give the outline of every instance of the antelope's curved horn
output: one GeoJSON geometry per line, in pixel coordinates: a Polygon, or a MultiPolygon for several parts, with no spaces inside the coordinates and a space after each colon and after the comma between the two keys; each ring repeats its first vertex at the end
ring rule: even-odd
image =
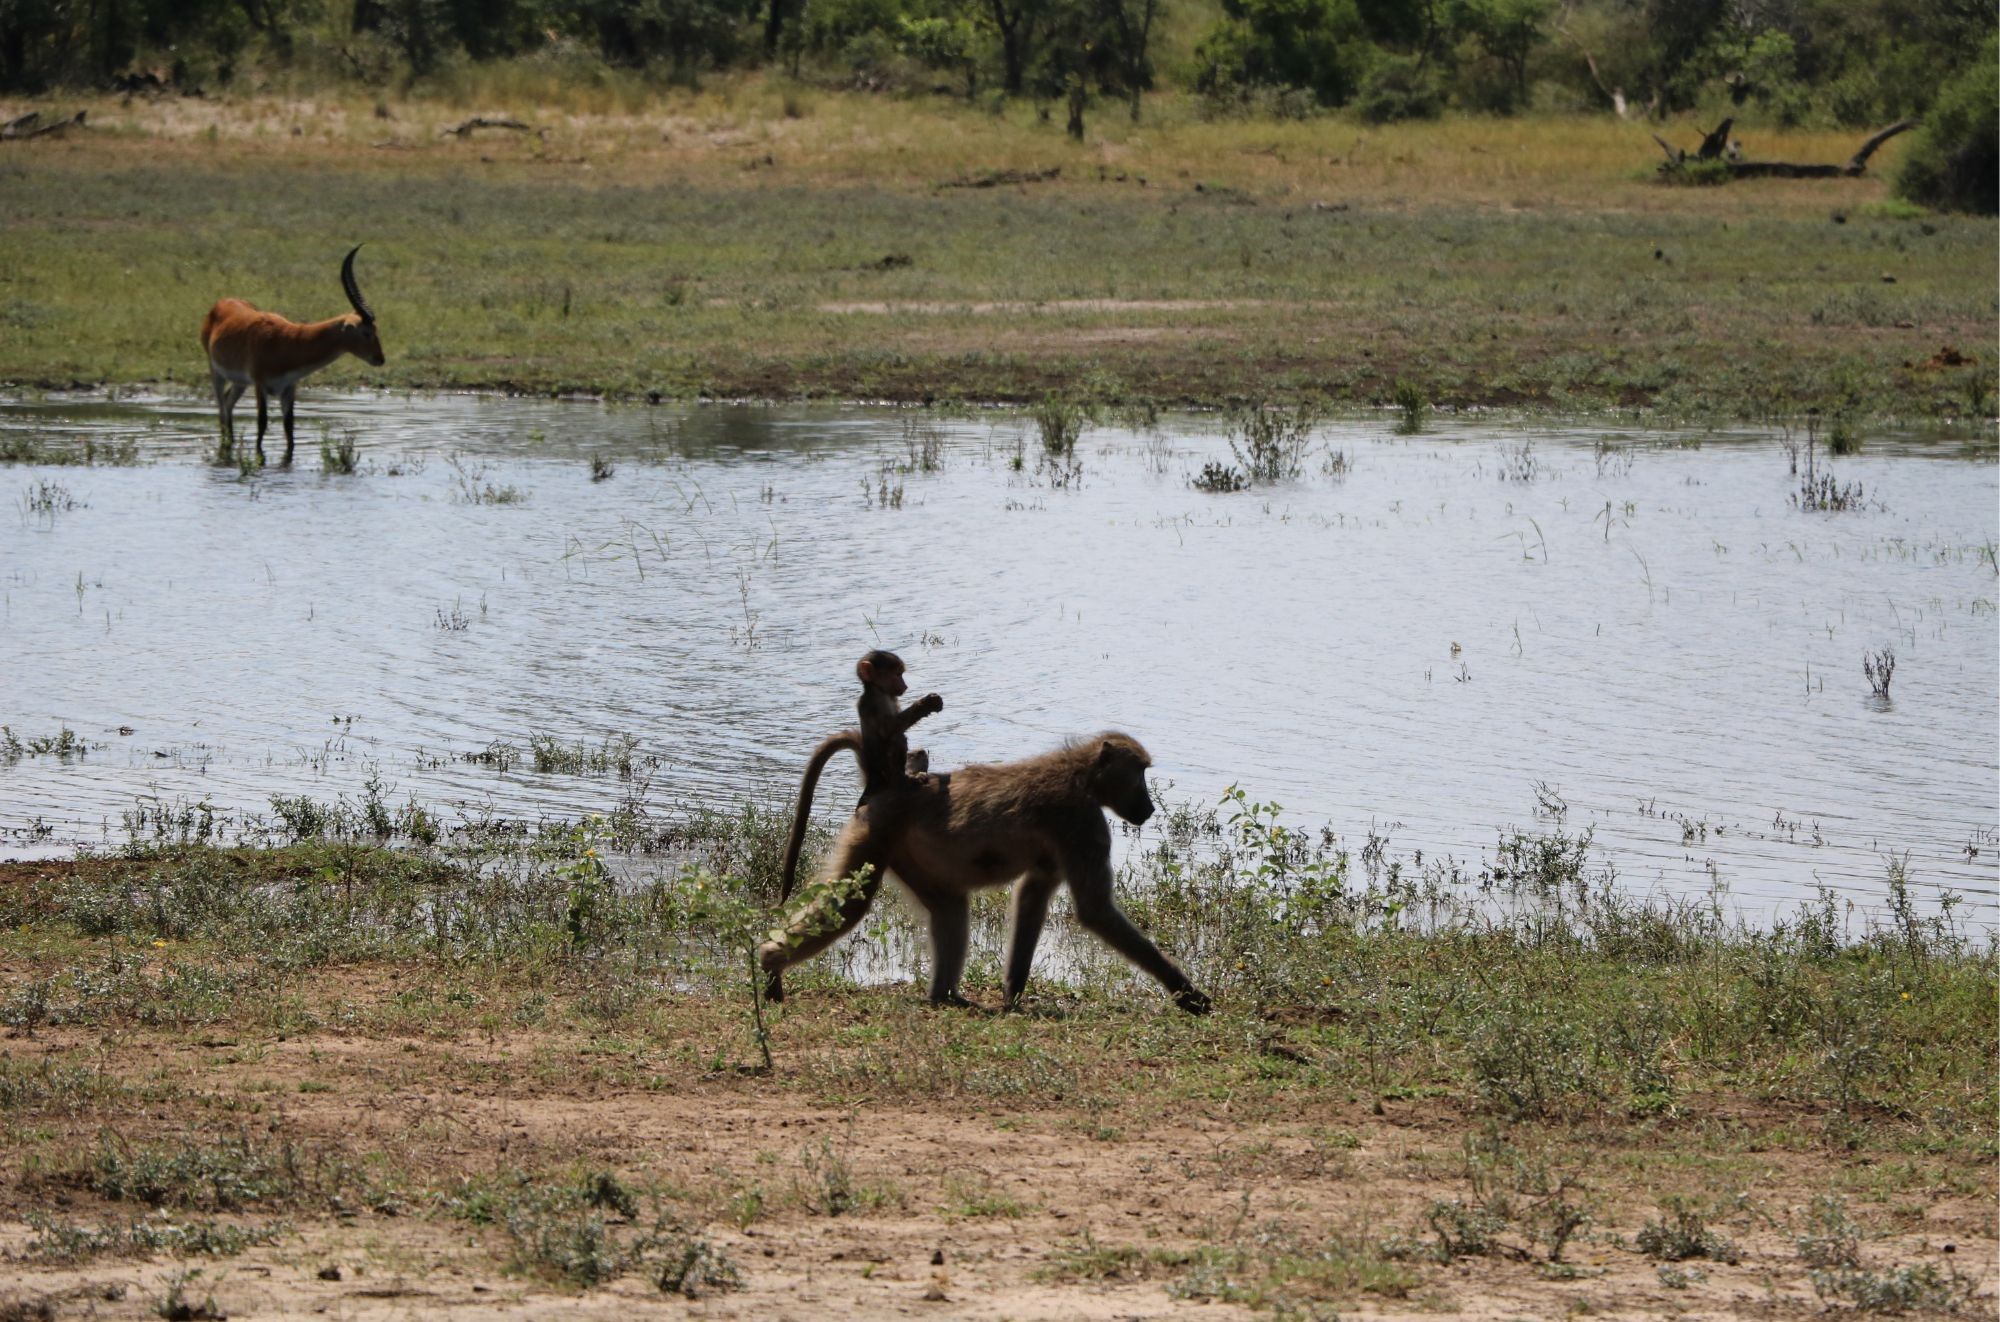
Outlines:
{"type": "Polygon", "coordinates": [[[342,264],[341,278],[344,289],[355,311],[365,323],[372,323],[376,320],[375,315],[363,299],[353,272],[354,259],[362,245],[357,244],[346,256],[342,264]]]}

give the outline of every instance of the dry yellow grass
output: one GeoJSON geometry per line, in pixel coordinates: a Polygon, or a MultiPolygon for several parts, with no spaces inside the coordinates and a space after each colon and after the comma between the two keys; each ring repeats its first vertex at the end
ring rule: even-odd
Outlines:
{"type": "MultiPolygon", "coordinates": [[[[1691,122],[1658,125],[1609,117],[1529,118],[1452,117],[1438,122],[1371,126],[1334,115],[1302,122],[1206,118],[1197,99],[1171,94],[1152,97],[1137,124],[1118,105],[1102,105],[1080,145],[1022,101],[998,116],[946,97],[907,99],[809,88],[752,73],[718,80],[698,91],[574,87],[525,78],[420,100],[330,94],[303,100],[261,97],[64,100],[61,107],[87,109],[98,147],[107,133],[148,154],[163,142],[290,158],[302,150],[416,152],[423,158],[490,158],[494,162],[579,162],[606,179],[632,183],[676,176],[754,186],[765,154],[774,156],[765,182],[928,186],[993,172],[1060,169],[1072,180],[1121,171],[1164,189],[1192,182],[1244,190],[1262,199],[1416,207],[1437,205],[1658,211],[1709,216],[1793,214],[1884,199],[1901,144],[1893,140],[1873,159],[1869,176],[1854,181],[1770,181],[1718,191],[1659,188],[1652,176],[1661,155],[1651,133],[1692,148],[1704,129],[1691,122]],[[533,135],[481,129],[467,142],[443,131],[477,114],[518,117],[534,126],[533,135]]],[[[1845,162],[1864,136],[1851,132],[1738,128],[1752,158],[1845,162]]],[[[0,113],[9,116],[47,103],[0,99],[0,113]]]]}

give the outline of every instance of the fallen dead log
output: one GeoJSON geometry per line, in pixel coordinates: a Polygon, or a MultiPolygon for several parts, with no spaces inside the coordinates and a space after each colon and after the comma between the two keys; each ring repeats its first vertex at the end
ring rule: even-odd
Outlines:
{"type": "Polygon", "coordinates": [[[1781,178],[1808,179],[1856,177],[1864,173],[1868,160],[1885,141],[1920,124],[1920,119],[1910,116],[1872,134],[1844,164],[1832,164],[1742,160],[1740,144],[1726,136],[1734,121],[1726,119],[1713,131],[1705,135],[1702,144],[1692,154],[1676,148],[1656,134],[1652,135],[1668,158],[1660,167],[1661,176],[1671,178],[1685,171],[1690,162],[1708,164],[1725,179],[1781,178]]]}
{"type": "Polygon", "coordinates": [[[1049,181],[1060,176],[1062,167],[1058,165],[1037,171],[1033,170],[999,169],[943,182],[937,186],[941,189],[965,188],[970,189],[982,189],[1008,185],[1025,184],[1049,181]]]}
{"type": "Polygon", "coordinates": [[[517,119],[476,116],[467,119],[458,125],[442,130],[441,136],[456,136],[462,139],[479,129],[495,129],[522,132],[532,132],[531,126],[517,119]]]}
{"type": "Polygon", "coordinates": [[[40,111],[32,111],[11,121],[0,127],[0,140],[17,141],[61,133],[70,128],[84,126],[87,112],[80,110],[68,118],[44,122],[40,111]]]}

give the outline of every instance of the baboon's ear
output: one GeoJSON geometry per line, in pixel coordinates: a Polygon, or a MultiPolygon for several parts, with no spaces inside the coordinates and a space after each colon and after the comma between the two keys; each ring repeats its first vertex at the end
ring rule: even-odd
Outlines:
{"type": "Polygon", "coordinates": [[[1117,753],[1114,743],[1109,739],[1101,741],[1099,753],[1096,761],[1099,766],[1103,766],[1111,762],[1117,753]]]}

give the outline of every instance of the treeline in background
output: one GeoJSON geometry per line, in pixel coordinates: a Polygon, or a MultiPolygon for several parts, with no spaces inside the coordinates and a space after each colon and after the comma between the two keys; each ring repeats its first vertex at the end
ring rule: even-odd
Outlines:
{"type": "Polygon", "coordinates": [[[517,74],[516,85],[600,85],[640,98],[658,84],[690,85],[707,72],[763,66],[806,81],[886,92],[943,94],[1000,107],[1011,97],[1068,107],[1071,131],[1080,133],[1085,105],[1106,99],[1139,117],[1146,92],[1171,88],[1195,95],[1204,112],[1301,118],[1339,109],[1369,122],[1431,118],[1450,110],[1498,115],[1597,112],[1658,118],[1686,113],[1790,127],[1877,126],[1934,110],[1963,122],[1978,141],[1943,144],[1934,174],[1994,173],[1996,14],[1991,0],[918,0],[0,0],[0,91],[20,93],[127,85],[304,93],[338,83],[451,95],[495,87],[495,70],[517,74]]]}

